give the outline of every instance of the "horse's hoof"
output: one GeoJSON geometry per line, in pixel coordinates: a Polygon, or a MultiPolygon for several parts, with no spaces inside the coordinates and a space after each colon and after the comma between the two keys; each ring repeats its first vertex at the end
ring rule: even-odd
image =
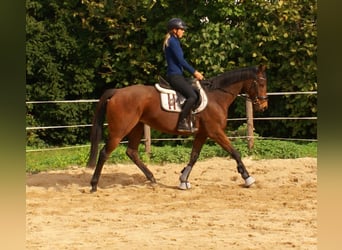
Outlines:
{"type": "Polygon", "coordinates": [[[157,183],[156,179],[152,176],[153,177],[148,178],[149,180],[152,184],[156,184],[157,183]]]}
{"type": "Polygon", "coordinates": [[[250,176],[246,179],[245,180],[245,187],[250,187],[255,181],[256,180],[252,177],[250,176]]]}
{"type": "Polygon", "coordinates": [[[95,186],[94,185],[90,191],[92,193],[96,192],[97,191],[97,187],[95,186]]]}
{"type": "Polygon", "coordinates": [[[179,189],[184,190],[190,189],[191,187],[191,186],[190,182],[186,181],[188,182],[180,182],[179,189]]]}

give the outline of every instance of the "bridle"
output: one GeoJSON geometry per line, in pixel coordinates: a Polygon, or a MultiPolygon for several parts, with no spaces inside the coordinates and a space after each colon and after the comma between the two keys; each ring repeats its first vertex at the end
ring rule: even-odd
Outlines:
{"type": "Polygon", "coordinates": [[[258,102],[259,101],[268,100],[268,96],[267,95],[265,96],[260,96],[258,95],[259,85],[258,81],[261,80],[266,80],[266,78],[264,77],[257,76],[254,80],[250,86],[249,90],[246,92],[250,92],[250,90],[253,86],[255,89],[255,91],[257,94],[254,99],[249,98],[248,95],[246,97],[247,99],[252,101],[253,104],[257,104],[258,102]]]}

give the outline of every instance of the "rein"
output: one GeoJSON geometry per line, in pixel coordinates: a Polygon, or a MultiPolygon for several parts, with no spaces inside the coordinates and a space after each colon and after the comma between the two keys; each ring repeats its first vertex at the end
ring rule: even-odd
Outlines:
{"type": "Polygon", "coordinates": [[[238,95],[239,94],[236,94],[230,91],[228,91],[221,87],[216,88],[212,88],[213,86],[213,85],[212,81],[208,80],[202,80],[201,82],[204,86],[208,86],[210,90],[211,89],[219,90],[225,93],[230,94],[234,97],[238,95]]]}
{"type": "Polygon", "coordinates": [[[219,90],[225,93],[231,94],[233,97],[239,95],[234,93],[233,93],[224,89],[220,87],[221,88],[217,88],[217,90],[219,90]]]}
{"type": "MultiPolygon", "coordinates": [[[[259,100],[260,101],[267,100],[268,98],[268,96],[260,96],[258,95],[259,93],[259,81],[262,80],[266,80],[266,78],[262,76],[255,75],[253,82],[250,85],[247,91],[245,92],[250,93],[252,88],[255,88],[256,95],[253,99],[249,97],[249,95],[248,94],[244,95],[240,95],[242,96],[249,100],[254,104],[257,104],[259,100]]],[[[231,95],[234,97],[238,96],[240,94],[238,93],[234,93],[222,87],[216,87],[212,80],[208,79],[210,80],[202,80],[201,82],[202,84],[210,89],[215,89],[231,95]]]]}

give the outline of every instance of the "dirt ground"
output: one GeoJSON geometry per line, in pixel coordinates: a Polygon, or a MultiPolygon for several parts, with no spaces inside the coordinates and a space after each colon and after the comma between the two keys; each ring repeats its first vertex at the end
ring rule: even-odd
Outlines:
{"type": "Polygon", "coordinates": [[[177,190],[179,174],[184,165],[170,164],[162,166],[149,165],[159,184],[151,185],[135,165],[105,165],[102,174],[97,193],[90,193],[89,183],[94,170],[71,166],[69,170],[45,172],[26,176],[26,249],[179,249],[317,249],[317,158],[307,158],[278,160],[261,160],[243,159],[248,171],[257,181],[251,188],[244,188],[242,179],[237,172],[235,160],[221,158],[214,158],[196,164],[190,176],[192,190],[177,190]]]}

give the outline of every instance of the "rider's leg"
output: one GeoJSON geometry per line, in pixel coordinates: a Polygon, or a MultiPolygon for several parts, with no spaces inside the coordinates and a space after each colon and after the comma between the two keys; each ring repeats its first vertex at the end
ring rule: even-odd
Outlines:
{"type": "Polygon", "coordinates": [[[185,80],[184,76],[180,75],[174,75],[168,77],[170,84],[174,89],[182,94],[186,99],[185,103],[183,104],[182,111],[180,112],[177,129],[182,132],[191,132],[191,128],[189,122],[187,118],[196,102],[197,99],[197,95],[190,84],[190,83],[185,80]]]}
{"type": "Polygon", "coordinates": [[[191,110],[197,100],[191,97],[185,101],[185,102],[179,115],[179,119],[178,123],[177,130],[181,132],[183,131],[187,132],[191,132],[190,120],[188,118],[190,114],[191,110]]]}

